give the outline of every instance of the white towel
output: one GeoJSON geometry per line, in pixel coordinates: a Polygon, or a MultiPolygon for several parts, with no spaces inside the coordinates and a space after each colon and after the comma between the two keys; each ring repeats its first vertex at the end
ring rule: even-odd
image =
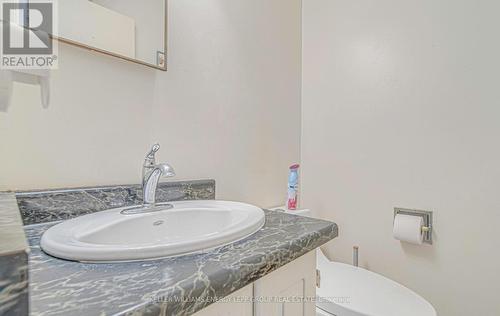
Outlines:
{"type": "Polygon", "coordinates": [[[36,85],[40,85],[41,101],[43,108],[48,108],[50,101],[50,70],[12,70],[12,77],[14,81],[19,82],[36,85]]]}
{"type": "Polygon", "coordinates": [[[7,112],[11,102],[12,92],[13,85],[12,72],[8,70],[0,70],[0,111],[3,112],[7,112]]]}

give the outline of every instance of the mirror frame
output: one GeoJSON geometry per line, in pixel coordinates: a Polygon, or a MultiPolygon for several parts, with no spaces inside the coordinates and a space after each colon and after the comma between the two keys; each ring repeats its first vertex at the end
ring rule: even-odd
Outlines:
{"type": "Polygon", "coordinates": [[[57,41],[88,50],[89,51],[95,52],[128,61],[137,64],[149,67],[155,69],[163,71],[167,71],[168,65],[168,30],[168,0],[165,0],[165,8],[164,17],[165,15],[164,24],[164,50],[165,66],[163,67],[136,59],[131,58],[126,56],[111,52],[106,50],[91,46],[75,41],[62,37],[52,35],[51,37],[57,41]]]}

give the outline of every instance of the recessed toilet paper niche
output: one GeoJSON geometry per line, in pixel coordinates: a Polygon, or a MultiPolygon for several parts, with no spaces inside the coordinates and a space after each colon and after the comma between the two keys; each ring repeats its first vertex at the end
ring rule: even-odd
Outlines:
{"type": "Polygon", "coordinates": [[[431,211],[419,210],[403,208],[394,208],[394,221],[397,215],[402,215],[415,216],[423,219],[422,224],[422,238],[421,242],[429,244],[433,243],[432,237],[433,223],[433,212],[431,211]]]}

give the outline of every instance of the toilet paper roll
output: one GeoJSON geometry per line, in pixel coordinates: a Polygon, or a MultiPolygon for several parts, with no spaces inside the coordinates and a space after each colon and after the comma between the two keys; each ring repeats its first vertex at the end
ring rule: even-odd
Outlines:
{"type": "Polygon", "coordinates": [[[423,237],[422,228],[424,225],[424,221],[423,217],[419,216],[415,216],[402,214],[397,214],[394,221],[393,231],[393,235],[395,239],[406,242],[419,245],[423,244],[423,237]]]}

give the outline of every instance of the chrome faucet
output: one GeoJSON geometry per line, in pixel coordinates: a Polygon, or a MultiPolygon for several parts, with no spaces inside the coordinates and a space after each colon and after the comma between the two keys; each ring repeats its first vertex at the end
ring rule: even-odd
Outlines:
{"type": "Polygon", "coordinates": [[[162,163],[157,165],[155,155],[160,148],[160,144],[155,144],[147,155],[144,161],[142,172],[143,203],[143,207],[154,207],[156,203],[156,191],[158,183],[161,177],[171,177],[175,176],[175,172],[173,168],[168,164],[162,163]]]}

